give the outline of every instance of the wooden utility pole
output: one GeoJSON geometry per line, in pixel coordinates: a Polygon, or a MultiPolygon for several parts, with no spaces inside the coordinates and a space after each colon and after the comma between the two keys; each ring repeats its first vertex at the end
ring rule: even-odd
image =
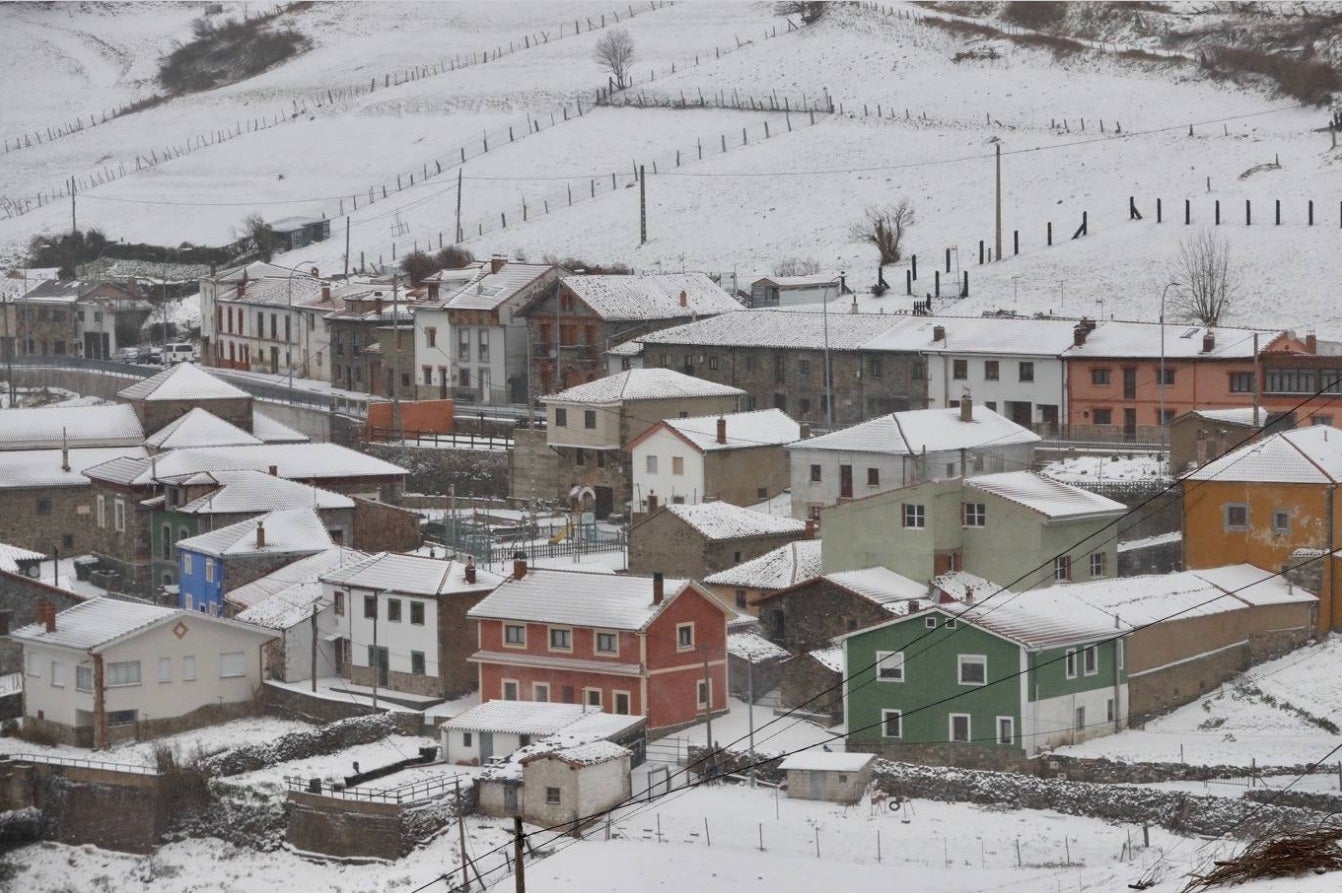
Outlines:
{"type": "Polygon", "coordinates": [[[311,618],[311,671],[312,681],[311,690],[315,693],[317,690],[317,659],[318,637],[318,605],[314,602],[311,618]]]}
{"type": "Polygon", "coordinates": [[[456,235],[455,242],[459,244],[463,239],[461,224],[462,191],[463,175],[463,168],[458,168],[458,177],[456,201],[456,235]]]}
{"type": "Polygon", "coordinates": [[[522,828],[522,819],[520,815],[514,817],[514,873],[516,893],[525,893],[524,846],[524,836],[522,828]]]}
{"type": "Polygon", "coordinates": [[[995,194],[996,198],[995,207],[995,252],[994,257],[999,260],[1002,258],[1002,234],[1003,230],[1002,221],[1002,185],[1001,162],[1001,145],[999,141],[996,145],[996,187],[995,194]]]}
{"type": "Polygon", "coordinates": [[[344,275],[348,277],[349,270],[350,248],[350,219],[348,215],[346,217],[346,238],[344,260],[344,275]]]}
{"type": "Polygon", "coordinates": [[[72,235],[78,232],[77,226],[76,209],[76,177],[72,175],[70,179],[71,212],[72,218],[72,235]]]}
{"type": "Polygon", "coordinates": [[[460,776],[456,777],[456,802],[457,820],[459,831],[462,878],[462,891],[470,891],[470,884],[468,869],[469,863],[467,855],[466,839],[460,787],[460,776]]]}
{"type": "Polygon", "coordinates": [[[644,166],[640,165],[639,169],[640,199],[640,245],[646,244],[646,179],[644,166]]]}
{"type": "Polygon", "coordinates": [[[703,648],[704,669],[705,703],[707,750],[710,757],[713,750],[713,741],[711,721],[712,701],[712,690],[708,648],[703,648]]]}

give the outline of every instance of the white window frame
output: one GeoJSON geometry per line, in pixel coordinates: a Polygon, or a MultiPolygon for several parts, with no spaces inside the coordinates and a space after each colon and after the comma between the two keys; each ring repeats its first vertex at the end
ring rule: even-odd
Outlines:
{"type": "Polygon", "coordinates": [[[204,560],[204,569],[206,582],[214,583],[214,559],[207,557],[204,560]]]}
{"type": "Polygon", "coordinates": [[[962,522],[964,527],[969,528],[982,528],[986,527],[986,503],[977,503],[967,502],[963,504],[963,517],[962,522]]]}
{"type": "Polygon", "coordinates": [[[520,681],[516,679],[501,678],[500,683],[500,699],[515,701],[520,700],[520,681]],[[513,698],[508,696],[510,685],[512,688],[513,698]]]}
{"type": "Polygon", "coordinates": [[[105,680],[104,687],[108,688],[117,687],[130,687],[139,686],[142,680],[140,660],[130,661],[110,662],[105,665],[105,680]],[[125,676],[129,679],[133,676],[133,681],[122,681],[116,682],[110,681],[118,675],[117,668],[126,668],[125,676]],[[134,672],[129,672],[132,667],[134,672]]]}
{"type": "Polygon", "coordinates": [[[1097,645],[1089,645],[1083,651],[1083,676],[1093,676],[1098,674],[1099,670],[1099,657],[1097,645]]]}
{"type": "Polygon", "coordinates": [[[219,656],[219,672],[220,678],[237,678],[246,676],[246,661],[244,652],[238,651],[236,652],[222,652],[219,656]]]}
{"type": "Polygon", "coordinates": [[[632,715],[632,690],[612,690],[612,709],[616,715],[632,715]],[[620,713],[618,708],[621,695],[624,697],[627,708],[626,713],[620,713]]]}
{"type": "Polygon", "coordinates": [[[172,661],[170,657],[161,657],[158,659],[157,674],[157,680],[160,684],[172,682],[172,661]]]}
{"type": "Polygon", "coordinates": [[[926,528],[926,520],[925,505],[917,503],[901,503],[901,528],[906,529],[921,530],[926,528]]]}
{"type": "Polygon", "coordinates": [[[192,573],[192,554],[189,552],[182,552],[182,568],[184,576],[192,573]]]}
{"type": "Polygon", "coordinates": [[[75,685],[76,691],[85,692],[92,692],[94,681],[93,667],[90,665],[77,665],[75,675],[75,685]]]}
{"type": "Polygon", "coordinates": [[[124,532],[126,528],[126,510],[124,500],[118,498],[114,500],[114,529],[118,532],[124,532]]]}
{"type": "Polygon", "coordinates": [[[987,656],[979,654],[959,654],[957,660],[957,676],[958,684],[962,686],[981,686],[986,685],[988,680],[987,669],[987,656]],[[964,670],[967,665],[977,665],[982,667],[983,676],[982,681],[966,681],[964,670]]]}
{"type": "Polygon", "coordinates": [[[645,458],[645,469],[647,474],[658,474],[658,456],[654,454],[648,454],[645,458]]]}
{"type": "Polygon", "coordinates": [[[876,678],[878,682],[892,682],[903,683],[906,679],[905,657],[903,651],[892,652],[876,650],[875,666],[876,678]],[[885,671],[891,671],[888,676],[885,671]]]}
{"type": "Polygon", "coordinates": [[[596,630],[593,634],[593,654],[610,656],[619,654],[619,633],[605,630],[596,630]],[[601,640],[603,636],[609,636],[613,638],[614,642],[614,647],[610,649],[603,649],[601,646],[601,640]]]}
{"type": "Polygon", "coordinates": [[[1116,655],[1116,661],[1117,669],[1121,671],[1125,669],[1125,640],[1120,638],[1115,641],[1116,655]]]}
{"type": "Polygon", "coordinates": [[[1067,649],[1064,662],[1065,674],[1065,679],[1076,679],[1078,674],[1077,654],[1076,649],[1067,649]]]}
{"type": "Polygon", "coordinates": [[[925,618],[924,624],[926,629],[936,629],[938,625],[937,617],[933,616],[929,616],[925,618]]]}
{"type": "Polygon", "coordinates": [[[533,696],[532,700],[536,702],[545,702],[547,703],[551,701],[551,686],[549,682],[533,682],[533,696]]]}
{"type": "Polygon", "coordinates": [[[62,688],[66,687],[65,674],[65,663],[58,661],[52,661],[50,664],[50,676],[49,683],[51,687],[62,688]]]}
{"type": "Polygon", "coordinates": [[[681,653],[694,650],[696,646],[695,633],[695,624],[692,622],[680,623],[676,625],[676,649],[678,653],[681,653]],[[686,637],[682,634],[688,630],[688,644],[684,641],[686,637]]]}
{"type": "Polygon", "coordinates": [[[591,687],[583,687],[583,702],[585,706],[594,707],[598,709],[602,709],[603,699],[603,694],[602,689],[591,687]],[[595,694],[595,698],[591,697],[595,694]]]}
{"type": "Polygon", "coordinates": [[[1000,715],[996,717],[996,743],[999,745],[1013,745],[1016,743],[1015,736],[1015,718],[1011,716],[1002,716],[1000,715]],[[1003,725],[1005,724],[1008,732],[1004,737],[1003,733],[1003,725]]]}
{"type": "Polygon", "coordinates": [[[505,623],[503,629],[503,647],[510,648],[525,649],[527,646],[527,624],[519,624],[505,623]],[[521,630],[520,641],[513,642],[509,640],[509,634],[511,630],[521,630]]]}
{"type": "Polygon", "coordinates": [[[972,715],[964,713],[952,713],[948,715],[948,740],[952,743],[971,743],[973,740],[972,727],[972,715]],[[955,735],[955,727],[956,719],[964,718],[966,733],[964,739],[957,739],[955,735]]]}
{"type": "Polygon", "coordinates": [[[573,632],[572,627],[566,626],[551,626],[547,628],[547,645],[549,651],[555,651],[565,653],[572,653],[573,649],[573,632]],[[567,646],[555,646],[555,633],[564,633],[567,637],[567,646]]]}
{"type": "Polygon", "coordinates": [[[708,679],[696,679],[696,695],[697,707],[701,709],[711,709],[712,693],[712,678],[708,679]]]}
{"type": "Polygon", "coordinates": [[[560,788],[556,786],[546,786],[546,806],[556,806],[561,805],[562,792],[560,788]]]}
{"type": "Polygon", "coordinates": [[[1062,554],[1054,557],[1053,566],[1053,578],[1055,582],[1066,582],[1072,580],[1072,564],[1070,554],[1062,554]]]}
{"type": "Polygon", "coordinates": [[[1091,577],[1101,577],[1107,574],[1107,553],[1102,551],[1092,552],[1089,556],[1089,572],[1091,577]]]}
{"type": "Polygon", "coordinates": [[[881,709],[881,737],[892,739],[902,739],[902,710],[890,709],[881,709]],[[890,735],[888,729],[888,722],[891,716],[896,717],[898,724],[898,734],[890,735]]]}
{"type": "Polygon", "coordinates": [[[96,498],[96,519],[97,527],[101,529],[106,527],[106,497],[100,493],[96,498]]]}

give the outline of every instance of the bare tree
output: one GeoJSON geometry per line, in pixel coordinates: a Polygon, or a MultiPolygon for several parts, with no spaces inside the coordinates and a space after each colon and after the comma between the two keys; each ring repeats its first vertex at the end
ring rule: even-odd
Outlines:
{"type": "Polygon", "coordinates": [[[632,67],[636,57],[633,38],[626,29],[616,29],[604,34],[597,43],[594,52],[594,59],[603,69],[607,70],[614,80],[616,89],[623,90],[628,86],[632,67]]]}
{"type": "Polygon", "coordinates": [[[235,231],[235,235],[241,240],[250,240],[258,256],[264,261],[269,262],[273,256],[275,245],[275,233],[259,214],[254,213],[243,219],[240,230],[235,231]]]}
{"type": "Polygon", "coordinates": [[[827,10],[827,3],[816,0],[785,0],[776,4],[775,10],[777,14],[787,16],[795,14],[799,15],[805,24],[812,24],[820,19],[827,10]]]}
{"type": "Polygon", "coordinates": [[[913,205],[909,199],[901,198],[896,204],[882,207],[872,206],[867,208],[862,219],[851,227],[851,237],[856,240],[871,243],[877,247],[882,265],[896,263],[902,259],[902,241],[908,230],[916,224],[916,217],[913,205]]]}
{"type": "Polygon", "coordinates": [[[1168,269],[1169,280],[1175,287],[1172,305],[1177,314],[1208,326],[1217,326],[1237,295],[1241,282],[1240,272],[1233,267],[1229,244],[1208,227],[1181,241],[1179,254],[1168,269]]]}
{"type": "Polygon", "coordinates": [[[788,257],[780,260],[774,264],[773,274],[782,277],[805,276],[817,274],[820,269],[819,263],[812,258],[788,257]]]}

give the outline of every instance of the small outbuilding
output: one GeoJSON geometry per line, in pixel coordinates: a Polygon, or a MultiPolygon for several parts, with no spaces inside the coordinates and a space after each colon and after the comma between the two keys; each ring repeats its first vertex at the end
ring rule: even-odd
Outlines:
{"type": "Polygon", "coordinates": [[[440,726],[441,747],[445,762],[467,765],[487,765],[505,758],[535,742],[542,743],[560,734],[569,744],[605,740],[620,744],[633,754],[633,765],[642,764],[645,752],[646,720],[641,716],[614,714],[580,704],[527,701],[491,700],[463,712],[440,726]]]}
{"type": "Polygon", "coordinates": [[[598,814],[627,800],[631,793],[630,775],[632,751],[606,739],[573,745],[560,734],[547,741],[517,751],[504,762],[488,767],[477,779],[478,807],[481,814],[500,817],[520,815],[526,822],[552,828],[570,823],[575,827],[581,825],[583,817],[598,814]]]}
{"type": "Polygon", "coordinates": [[[822,800],[847,804],[858,802],[872,780],[874,755],[861,753],[840,753],[825,751],[808,750],[788,756],[779,766],[787,773],[787,792],[790,799],[822,800]]]}

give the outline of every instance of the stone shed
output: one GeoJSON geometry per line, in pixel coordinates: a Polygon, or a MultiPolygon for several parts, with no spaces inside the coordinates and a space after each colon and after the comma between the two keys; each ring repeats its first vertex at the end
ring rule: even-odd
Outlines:
{"type": "Polygon", "coordinates": [[[787,793],[790,799],[821,800],[849,804],[858,802],[872,779],[874,754],[840,753],[825,751],[808,750],[788,756],[779,766],[786,774],[787,793]]]}

